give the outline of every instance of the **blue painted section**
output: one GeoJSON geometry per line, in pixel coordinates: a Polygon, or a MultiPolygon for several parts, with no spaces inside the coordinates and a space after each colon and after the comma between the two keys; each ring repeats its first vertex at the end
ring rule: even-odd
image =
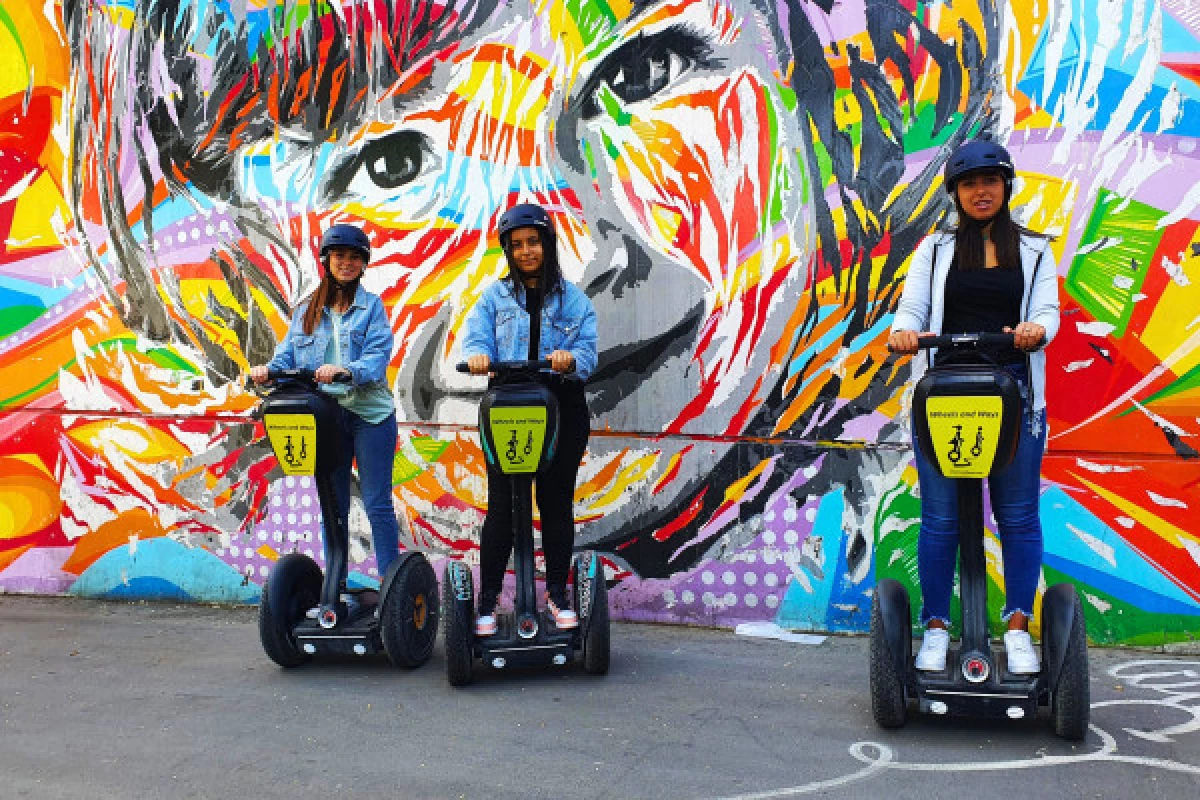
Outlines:
{"type": "Polygon", "coordinates": [[[50,307],[56,304],[61,300],[71,294],[73,288],[67,285],[51,286],[8,276],[0,278],[0,308],[5,308],[17,305],[28,305],[50,307]]]}
{"type": "MultiPolygon", "coordinates": [[[[827,349],[836,341],[841,339],[849,325],[849,317],[836,324],[823,336],[806,347],[804,351],[793,357],[788,367],[788,374],[789,378],[804,369],[810,360],[812,354],[821,352],[827,349]]],[[[828,305],[819,308],[817,314],[817,321],[810,327],[816,329],[831,315],[841,307],[828,305]]],[[[793,338],[789,346],[789,351],[794,349],[801,337],[810,331],[807,329],[799,329],[793,334],[793,338]]],[[[820,373],[815,371],[796,391],[801,393],[804,386],[817,378],[820,373]]],[[[885,320],[881,320],[881,324],[890,326],[892,317],[890,316],[885,320]]]]}
{"type": "Polygon", "coordinates": [[[126,584],[120,584],[102,595],[104,599],[125,600],[165,600],[185,602],[192,602],[195,598],[174,584],[161,578],[150,576],[143,576],[131,580],[126,584]]]}
{"type": "Polygon", "coordinates": [[[1129,546],[1121,536],[1060,489],[1052,488],[1043,494],[1040,505],[1045,545],[1044,563],[1103,592],[1148,611],[1194,615],[1200,612],[1200,605],[1129,546]],[[1115,566],[1087,545],[1069,528],[1068,524],[1112,548],[1115,566]]]}
{"type": "Polygon", "coordinates": [[[1146,612],[1192,616],[1200,616],[1200,610],[1193,604],[1180,603],[1174,599],[1146,591],[1143,587],[1110,574],[1080,565],[1071,561],[1046,554],[1043,563],[1048,567],[1058,570],[1083,584],[1081,588],[1086,600],[1086,593],[1090,587],[1121,599],[1146,612]]]}
{"type": "Polygon", "coordinates": [[[360,572],[355,571],[348,574],[346,583],[349,588],[356,589],[361,588],[380,589],[380,582],[378,579],[368,576],[360,572]]]}
{"type": "MultiPolygon", "coordinates": [[[[1085,73],[1103,66],[1103,73],[1095,97],[1089,99],[1089,105],[1097,110],[1087,128],[1099,131],[1107,126],[1146,53],[1146,43],[1140,43],[1127,58],[1124,52],[1131,33],[1129,22],[1135,0],[1125,0],[1117,40],[1103,65],[1096,62],[1095,44],[1101,30],[1099,13],[1112,14],[1119,12],[1094,0],[1068,0],[1070,27],[1050,91],[1045,92],[1044,83],[1050,27],[1043,30],[1025,72],[1016,86],[1043,108],[1052,112],[1066,90],[1072,86],[1072,74],[1079,69],[1080,58],[1088,62],[1084,68],[1085,73]]],[[[1181,118],[1164,133],[1186,136],[1200,136],[1200,86],[1169,69],[1158,66],[1154,73],[1153,86],[1132,116],[1129,125],[1151,133],[1156,132],[1160,123],[1160,108],[1169,88],[1173,85],[1183,97],[1181,118]]],[[[1200,49],[1200,41],[1170,15],[1163,15],[1163,60],[1169,61],[1172,53],[1191,54],[1200,49]]],[[[1144,24],[1148,23],[1151,7],[1147,4],[1144,24]]],[[[1058,14],[1069,15],[1065,7],[1058,14]]]]}
{"type": "MultiPolygon", "coordinates": [[[[826,618],[826,628],[831,631],[855,631],[860,632],[869,629],[872,597],[871,593],[875,587],[874,558],[869,558],[870,570],[864,580],[857,584],[851,581],[847,559],[849,543],[844,536],[839,540],[837,549],[838,559],[837,567],[833,575],[834,581],[826,618]]],[[[840,527],[841,520],[839,511],[839,517],[835,522],[840,527]]]]}
{"type": "MultiPolygon", "coordinates": [[[[807,591],[793,576],[774,620],[781,627],[814,630],[825,629],[830,612],[830,600],[834,593],[835,584],[844,580],[844,560],[834,557],[832,553],[840,553],[844,548],[844,539],[841,526],[844,504],[843,491],[837,490],[824,496],[818,506],[810,535],[822,538],[822,560],[820,577],[802,566],[808,578],[812,591],[807,591]],[[842,569],[833,568],[835,562],[842,569]]],[[[803,539],[794,546],[802,547],[803,539]]],[[[776,531],[777,536],[783,537],[780,532],[776,531]]]]}
{"type": "Polygon", "coordinates": [[[164,537],[137,542],[135,547],[125,545],[108,552],[89,567],[69,589],[70,594],[92,597],[153,598],[184,599],[205,602],[237,604],[257,604],[261,588],[203,548],[189,548],[169,538],[164,537]]]}

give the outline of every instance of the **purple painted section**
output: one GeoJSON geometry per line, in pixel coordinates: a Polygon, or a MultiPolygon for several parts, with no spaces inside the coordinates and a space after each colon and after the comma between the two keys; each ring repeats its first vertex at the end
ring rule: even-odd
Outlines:
{"type": "Polygon", "coordinates": [[[62,571],[62,567],[73,551],[73,547],[59,547],[55,548],[39,548],[27,551],[0,573],[0,591],[7,593],[48,594],[65,594],[76,580],[76,576],[62,571]]]}

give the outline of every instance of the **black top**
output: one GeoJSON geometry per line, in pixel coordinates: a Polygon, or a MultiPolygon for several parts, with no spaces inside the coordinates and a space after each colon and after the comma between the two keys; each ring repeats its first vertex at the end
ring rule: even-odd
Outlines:
{"type": "MultiPolygon", "coordinates": [[[[986,332],[1002,332],[1004,327],[1015,328],[1021,320],[1021,308],[1024,289],[1021,269],[995,268],[971,270],[959,270],[956,264],[952,264],[945,283],[942,334],[986,332]]],[[[981,351],[1000,364],[1024,363],[1025,354],[1010,345],[983,347],[981,351]]],[[[940,363],[953,352],[943,347],[938,351],[936,361],[940,363]]]]}
{"type": "Polygon", "coordinates": [[[543,300],[543,295],[540,287],[525,287],[525,306],[530,318],[530,331],[528,360],[533,361],[540,359],[540,334],[543,300]]]}

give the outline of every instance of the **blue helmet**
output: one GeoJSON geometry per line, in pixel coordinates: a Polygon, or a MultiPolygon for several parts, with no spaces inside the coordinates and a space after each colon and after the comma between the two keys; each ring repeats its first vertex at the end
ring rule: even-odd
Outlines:
{"type": "Polygon", "coordinates": [[[357,227],[347,224],[336,224],[326,230],[321,239],[320,246],[320,256],[323,262],[327,257],[330,248],[339,247],[346,247],[359,251],[367,262],[369,262],[371,253],[369,240],[364,231],[357,227]]]}
{"type": "Polygon", "coordinates": [[[503,243],[509,233],[518,228],[531,227],[543,231],[553,238],[555,233],[553,225],[547,212],[541,207],[534,204],[524,203],[512,207],[501,216],[498,227],[499,235],[503,243]]]}
{"type": "Polygon", "coordinates": [[[944,172],[944,184],[947,192],[953,194],[960,179],[969,173],[981,170],[992,170],[999,171],[1010,186],[1015,176],[1015,172],[1010,154],[1004,147],[993,142],[978,139],[963,144],[953,152],[946,164],[944,172]]]}

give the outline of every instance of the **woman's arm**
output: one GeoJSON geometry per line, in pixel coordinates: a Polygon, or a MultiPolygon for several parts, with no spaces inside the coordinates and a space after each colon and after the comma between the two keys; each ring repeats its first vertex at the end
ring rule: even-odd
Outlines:
{"type": "Polygon", "coordinates": [[[892,332],[905,331],[923,332],[929,329],[931,310],[931,277],[934,266],[933,262],[934,240],[941,234],[933,234],[924,238],[911,259],[900,302],[897,308],[892,327],[892,332]]]}
{"type": "Polygon", "coordinates": [[[1053,340],[1059,328],[1060,322],[1060,307],[1058,289],[1057,265],[1049,242],[1047,241],[1042,252],[1033,258],[1041,260],[1036,266],[1031,285],[1028,317],[1026,321],[1038,324],[1045,329],[1044,339],[1047,343],[1053,340]]]}
{"type": "Polygon", "coordinates": [[[575,365],[575,373],[585,382],[595,370],[597,363],[597,346],[598,338],[597,317],[592,303],[582,291],[578,291],[578,300],[583,308],[579,332],[574,343],[570,349],[575,365]]]}
{"type": "Polygon", "coordinates": [[[303,313],[308,303],[301,303],[299,307],[295,310],[284,338],[277,346],[271,359],[266,366],[270,370],[283,370],[295,368],[295,356],[293,342],[293,336],[298,330],[302,330],[303,320],[303,313]]]}
{"type": "Polygon", "coordinates": [[[491,287],[488,288],[482,294],[469,313],[466,322],[466,333],[462,347],[462,355],[464,359],[477,355],[485,355],[493,362],[499,360],[496,341],[495,313],[491,287]]]}
{"type": "Polygon", "coordinates": [[[382,302],[376,295],[371,295],[367,330],[360,358],[343,366],[351,373],[354,385],[385,381],[387,366],[391,358],[394,340],[393,334],[382,302]]]}

